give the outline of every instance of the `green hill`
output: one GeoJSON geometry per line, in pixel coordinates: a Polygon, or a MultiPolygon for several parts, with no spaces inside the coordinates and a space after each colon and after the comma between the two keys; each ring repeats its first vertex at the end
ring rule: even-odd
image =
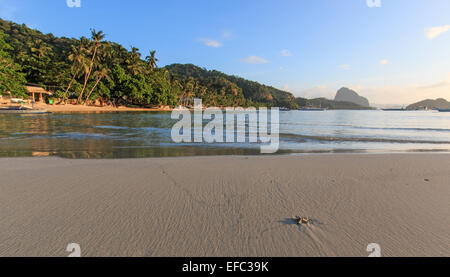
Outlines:
{"type": "Polygon", "coordinates": [[[313,99],[309,100],[309,103],[313,106],[318,106],[324,108],[337,110],[341,109],[348,110],[369,110],[373,108],[371,108],[366,106],[362,106],[355,103],[350,102],[340,101],[331,100],[323,98],[316,98],[318,99],[313,99]]]}
{"type": "Polygon", "coordinates": [[[328,109],[333,110],[368,110],[373,108],[361,106],[357,104],[350,102],[337,101],[331,100],[324,98],[309,99],[301,98],[296,98],[295,101],[300,107],[312,107],[328,109]]]}
{"type": "Polygon", "coordinates": [[[255,105],[274,106],[292,108],[297,108],[295,102],[295,98],[291,93],[280,90],[235,76],[227,75],[215,70],[207,70],[191,64],[174,64],[165,67],[175,79],[179,80],[184,83],[192,82],[191,86],[195,86],[194,93],[195,96],[201,98],[209,105],[219,105],[223,103],[227,105],[239,105],[244,106],[255,105]]]}
{"type": "Polygon", "coordinates": [[[436,109],[450,109],[450,102],[442,98],[440,98],[435,100],[429,99],[425,100],[412,104],[407,107],[407,110],[420,110],[429,109],[427,110],[436,109]]]}

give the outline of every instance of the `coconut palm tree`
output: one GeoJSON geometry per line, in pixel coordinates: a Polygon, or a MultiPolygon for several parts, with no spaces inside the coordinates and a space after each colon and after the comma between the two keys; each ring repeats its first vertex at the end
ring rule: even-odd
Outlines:
{"type": "Polygon", "coordinates": [[[46,43],[41,40],[38,40],[35,45],[35,47],[31,47],[31,49],[30,49],[32,53],[37,53],[37,56],[39,60],[51,52],[52,48],[47,45],[46,43]]]}
{"type": "Polygon", "coordinates": [[[146,57],[146,60],[150,71],[153,71],[156,67],[157,69],[157,62],[159,61],[156,57],[156,52],[157,51],[154,50],[150,51],[150,55],[146,57]]]}
{"type": "Polygon", "coordinates": [[[96,77],[96,82],[95,84],[89,92],[86,99],[84,103],[84,105],[87,105],[89,99],[92,93],[95,89],[99,83],[103,78],[110,80],[109,73],[110,75],[110,69],[105,66],[101,66],[100,70],[95,72],[94,74],[96,77]]]}
{"type": "Polygon", "coordinates": [[[89,66],[89,70],[85,76],[85,79],[83,87],[78,99],[78,103],[81,103],[82,98],[85,90],[94,65],[97,53],[98,50],[102,44],[102,42],[104,39],[106,35],[105,35],[102,30],[97,32],[94,28],[91,32],[92,50],[92,54],[91,61],[89,66]]]}
{"type": "Polygon", "coordinates": [[[190,77],[185,87],[186,91],[185,100],[184,106],[187,107],[189,104],[190,106],[191,98],[192,96],[196,86],[197,86],[196,82],[194,78],[190,77]]]}
{"type": "Polygon", "coordinates": [[[132,47],[128,57],[127,60],[127,67],[129,71],[132,75],[137,75],[142,73],[142,68],[140,64],[141,62],[141,54],[139,53],[139,49],[135,47],[132,47]]]}
{"type": "Polygon", "coordinates": [[[102,47],[102,51],[99,52],[97,56],[98,56],[98,62],[96,66],[95,66],[97,70],[94,74],[96,81],[94,85],[89,92],[86,99],[85,100],[84,105],[86,105],[91,95],[101,80],[105,78],[109,80],[111,80],[110,76],[109,76],[111,72],[110,67],[114,64],[119,62],[114,56],[114,50],[111,44],[107,43],[102,47]]]}
{"type": "Polygon", "coordinates": [[[47,74],[49,70],[48,66],[50,62],[50,58],[53,54],[52,52],[52,48],[47,45],[42,39],[37,39],[27,44],[31,47],[29,49],[32,55],[28,59],[28,64],[29,66],[27,74],[28,76],[32,76],[35,80],[35,81],[39,83],[43,83],[43,77],[47,74]]]}
{"type": "Polygon", "coordinates": [[[83,66],[83,64],[86,64],[85,48],[84,47],[83,38],[82,38],[79,43],[78,47],[72,46],[72,50],[70,55],[68,56],[68,60],[72,62],[71,72],[72,71],[73,72],[73,76],[63,96],[63,98],[60,103],[64,102],[65,104],[66,102],[66,98],[67,94],[73,83],[79,74],[80,70],[82,70],[83,66]]]}

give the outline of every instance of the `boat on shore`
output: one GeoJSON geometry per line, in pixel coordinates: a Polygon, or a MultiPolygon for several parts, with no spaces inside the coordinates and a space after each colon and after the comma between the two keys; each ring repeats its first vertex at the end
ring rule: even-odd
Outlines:
{"type": "Polygon", "coordinates": [[[31,101],[31,107],[26,105],[26,101],[21,98],[9,98],[10,104],[11,105],[7,106],[0,106],[0,114],[8,114],[29,115],[50,114],[52,113],[44,109],[35,108],[34,105],[34,101],[31,101]]]}
{"type": "Polygon", "coordinates": [[[439,112],[450,112],[450,109],[438,109],[439,112]]]}
{"type": "Polygon", "coordinates": [[[48,114],[52,113],[46,110],[29,108],[25,107],[9,107],[7,108],[0,108],[0,114],[20,114],[31,115],[44,114],[48,114]]]}

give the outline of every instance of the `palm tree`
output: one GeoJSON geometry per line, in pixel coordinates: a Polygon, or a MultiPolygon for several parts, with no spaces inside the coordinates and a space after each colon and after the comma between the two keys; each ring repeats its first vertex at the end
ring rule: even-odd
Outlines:
{"type": "Polygon", "coordinates": [[[81,103],[84,91],[85,91],[87,83],[92,72],[93,67],[94,65],[97,52],[102,43],[102,41],[105,37],[105,35],[102,30],[97,32],[94,28],[92,31],[91,29],[91,39],[93,43],[93,52],[91,60],[87,74],[85,75],[85,79],[83,87],[78,99],[78,103],[81,103]]]}
{"type": "Polygon", "coordinates": [[[37,56],[39,60],[46,55],[51,52],[52,48],[47,45],[46,43],[41,40],[38,40],[35,47],[31,47],[31,49],[30,49],[32,53],[37,53],[37,56]]]}
{"type": "Polygon", "coordinates": [[[146,57],[146,59],[148,66],[150,70],[151,71],[153,71],[156,67],[157,69],[157,62],[159,61],[155,56],[157,51],[153,50],[151,52],[150,50],[150,55],[146,57]]]}
{"type": "Polygon", "coordinates": [[[128,65],[127,67],[129,71],[132,75],[137,75],[141,73],[142,73],[142,67],[140,66],[141,58],[141,54],[139,53],[139,49],[135,47],[132,47],[128,57],[127,60],[128,65]]]}
{"type": "Polygon", "coordinates": [[[96,77],[96,82],[88,94],[86,99],[84,103],[84,105],[87,105],[89,99],[92,93],[95,89],[99,83],[103,78],[110,80],[109,73],[110,75],[110,71],[107,67],[103,67],[103,65],[100,70],[94,73],[94,74],[97,78],[96,77]]]}
{"type": "Polygon", "coordinates": [[[191,97],[196,86],[197,85],[195,79],[192,77],[190,77],[185,87],[186,91],[185,100],[184,106],[186,107],[190,104],[191,100],[191,97]]]}
{"type": "Polygon", "coordinates": [[[47,45],[44,41],[38,39],[34,41],[27,44],[30,46],[31,55],[31,59],[29,59],[29,63],[30,69],[27,73],[34,78],[36,82],[40,83],[44,81],[43,78],[48,72],[48,65],[50,61],[49,57],[53,54],[52,52],[52,48],[47,45]]]}
{"type": "MultiPolygon", "coordinates": [[[[86,87],[86,85],[88,78],[89,73],[90,75],[90,63],[89,59],[85,58],[82,63],[81,66],[82,74],[83,72],[84,76],[85,83],[83,87],[83,91],[86,87]]],[[[81,103],[80,100],[80,96],[82,96],[81,92],[80,95],[77,101],[77,103],[81,103]]]]}
{"type": "Polygon", "coordinates": [[[68,60],[72,62],[73,64],[71,68],[72,72],[74,73],[72,78],[63,96],[63,98],[60,103],[61,104],[62,102],[66,103],[66,97],[68,92],[72,85],[74,80],[77,78],[79,71],[83,68],[83,64],[85,64],[86,59],[85,55],[85,51],[83,42],[83,38],[79,41],[79,46],[77,47],[72,46],[72,50],[70,55],[68,56],[68,60]]]}
{"type": "Polygon", "coordinates": [[[107,43],[102,47],[102,51],[98,53],[98,63],[96,66],[97,70],[94,74],[95,78],[96,76],[96,81],[94,85],[89,92],[86,99],[84,103],[84,105],[86,105],[91,95],[99,83],[104,77],[108,80],[112,80],[109,76],[111,72],[110,68],[113,64],[117,64],[121,61],[118,61],[116,57],[114,57],[114,50],[111,44],[107,43]]]}

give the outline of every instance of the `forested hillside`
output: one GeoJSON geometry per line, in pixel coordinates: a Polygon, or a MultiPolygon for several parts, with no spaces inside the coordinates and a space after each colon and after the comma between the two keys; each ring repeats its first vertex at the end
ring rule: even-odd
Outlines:
{"type": "Polygon", "coordinates": [[[450,104],[447,100],[442,98],[439,98],[435,100],[431,99],[427,99],[410,105],[405,109],[410,110],[424,110],[429,109],[427,110],[438,109],[450,109],[450,104]]]}
{"type": "Polygon", "coordinates": [[[26,97],[24,85],[29,84],[39,85],[53,92],[54,97],[65,103],[68,99],[75,99],[80,104],[87,104],[96,100],[104,104],[149,106],[164,105],[175,106],[179,104],[191,104],[193,96],[203,98],[205,105],[226,106],[243,106],[258,105],[288,107],[293,108],[297,107],[292,94],[234,76],[230,76],[217,71],[209,71],[196,66],[177,64],[158,69],[156,51],[152,51],[146,55],[141,54],[138,48],[127,49],[121,45],[107,40],[103,31],[92,30],[89,37],[74,38],[56,37],[51,34],[45,34],[22,25],[0,19],[0,94],[9,91],[15,96],[26,97]]]}
{"type": "Polygon", "coordinates": [[[10,45],[6,43],[5,39],[6,35],[0,32],[0,92],[13,91],[17,92],[18,95],[23,95],[25,90],[24,87],[25,81],[24,74],[21,73],[21,68],[11,57],[9,53],[12,49],[10,45]]]}
{"type": "Polygon", "coordinates": [[[235,76],[231,76],[214,70],[209,71],[191,64],[184,65],[178,64],[175,64],[165,67],[171,74],[176,79],[180,80],[185,83],[193,82],[197,87],[195,90],[195,96],[202,98],[209,104],[217,104],[225,102],[229,105],[236,103],[240,105],[255,105],[262,104],[266,106],[276,106],[294,108],[298,107],[295,103],[295,97],[290,93],[283,91],[235,76]],[[211,99],[212,96],[218,99],[211,99]]]}
{"type": "Polygon", "coordinates": [[[297,97],[296,102],[299,106],[316,107],[333,110],[369,110],[374,109],[366,106],[362,106],[351,102],[339,101],[332,100],[324,98],[306,99],[302,98],[298,98],[297,97]]]}

